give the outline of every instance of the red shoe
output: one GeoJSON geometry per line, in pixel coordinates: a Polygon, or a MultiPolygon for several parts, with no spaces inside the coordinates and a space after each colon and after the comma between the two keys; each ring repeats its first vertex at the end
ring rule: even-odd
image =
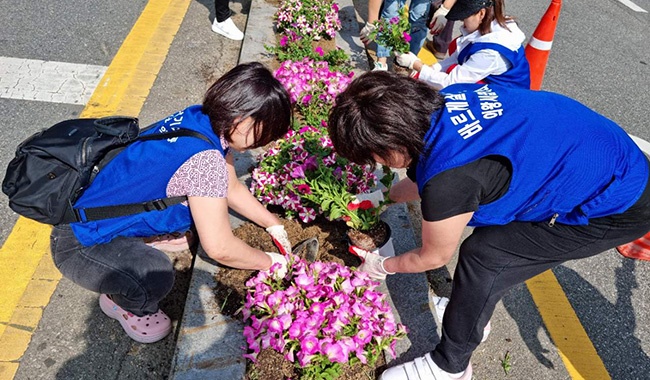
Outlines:
{"type": "Polygon", "coordinates": [[[170,319],[165,313],[160,310],[154,314],[139,317],[123,309],[112,301],[106,294],[100,294],[99,301],[101,310],[109,317],[118,320],[129,337],[138,342],[143,343],[154,343],[164,338],[170,333],[172,328],[170,319]]]}

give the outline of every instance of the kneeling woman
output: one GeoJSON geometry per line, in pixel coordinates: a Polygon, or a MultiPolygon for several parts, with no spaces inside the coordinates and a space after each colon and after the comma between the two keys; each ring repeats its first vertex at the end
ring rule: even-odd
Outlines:
{"type": "Polygon", "coordinates": [[[480,82],[527,89],[530,87],[530,70],[522,44],[526,37],[512,18],[505,16],[503,0],[471,0],[467,1],[457,1],[446,16],[450,21],[462,20],[461,35],[456,41],[456,50],[446,59],[431,66],[425,65],[412,53],[397,55],[397,63],[418,72],[418,79],[433,86],[437,90],[456,83],[475,83],[480,82]]]}
{"type": "Polygon", "coordinates": [[[95,221],[84,221],[54,226],[51,237],[51,250],[55,264],[64,276],[82,287],[98,293],[101,308],[108,316],[118,320],[128,335],[138,342],[149,343],[163,339],[171,330],[171,321],[159,308],[159,303],[172,288],[174,277],[173,266],[166,254],[146,243],[143,238],[178,232],[183,232],[195,227],[204,250],[212,258],[220,263],[234,268],[267,270],[278,261],[281,269],[286,267],[286,260],[282,254],[262,252],[249,246],[234,236],[230,227],[229,208],[268,230],[283,254],[291,250],[291,245],[279,219],[265,209],[239,180],[235,172],[231,150],[241,151],[262,146],[284,135],[288,130],[291,118],[291,107],[288,93],[266,68],[257,62],[237,66],[214,83],[207,92],[202,105],[191,106],[160,121],[144,131],[143,135],[162,133],[182,128],[199,133],[205,138],[186,137],[136,142],[130,145],[106,165],[73,207],[78,210],[95,207],[143,202],[169,197],[187,196],[187,202],[176,204],[160,210],[95,221]]]}

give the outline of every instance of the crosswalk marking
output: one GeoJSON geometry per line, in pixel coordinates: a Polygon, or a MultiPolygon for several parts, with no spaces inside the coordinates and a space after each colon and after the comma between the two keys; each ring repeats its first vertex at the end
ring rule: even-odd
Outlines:
{"type": "Polygon", "coordinates": [[[102,66],[27,59],[7,57],[0,57],[0,98],[4,98],[72,104],[85,105],[96,88],[99,81],[108,67],[102,66]]]}
{"type": "Polygon", "coordinates": [[[619,0],[619,2],[633,10],[633,11],[643,13],[648,13],[648,11],[635,4],[635,3],[630,0],[619,0]]]}

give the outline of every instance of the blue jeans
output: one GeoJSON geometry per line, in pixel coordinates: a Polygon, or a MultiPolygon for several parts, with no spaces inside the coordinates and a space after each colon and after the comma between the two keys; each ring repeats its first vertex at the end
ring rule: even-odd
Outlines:
{"type": "Polygon", "coordinates": [[[118,237],[108,243],[87,247],[81,245],[68,225],[53,226],[51,237],[51,251],[55,265],[64,276],[84,288],[95,292],[109,295],[117,305],[137,316],[156,313],[159,309],[158,304],[172,288],[174,281],[174,271],[172,262],[164,253],[145,244],[141,238],[130,238],[118,237]]]}
{"type": "MultiPolygon", "coordinates": [[[[411,40],[410,43],[410,51],[417,55],[423,45],[428,29],[428,22],[427,17],[429,13],[430,5],[430,0],[411,0],[409,7],[409,19],[411,40]]],[[[399,9],[405,5],[406,0],[386,0],[383,4],[380,17],[387,20],[397,16],[399,9]]],[[[391,50],[383,45],[377,45],[377,57],[389,57],[391,54],[391,50]]]]}

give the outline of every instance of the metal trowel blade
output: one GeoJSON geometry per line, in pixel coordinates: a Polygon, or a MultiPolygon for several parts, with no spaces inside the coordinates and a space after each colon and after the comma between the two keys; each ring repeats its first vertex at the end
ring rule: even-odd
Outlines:
{"type": "Polygon", "coordinates": [[[293,249],[293,253],[298,256],[310,263],[311,263],[317,260],[319,253],[319,243],[317,237],[312,237],[301,242],[293,249]]]}

